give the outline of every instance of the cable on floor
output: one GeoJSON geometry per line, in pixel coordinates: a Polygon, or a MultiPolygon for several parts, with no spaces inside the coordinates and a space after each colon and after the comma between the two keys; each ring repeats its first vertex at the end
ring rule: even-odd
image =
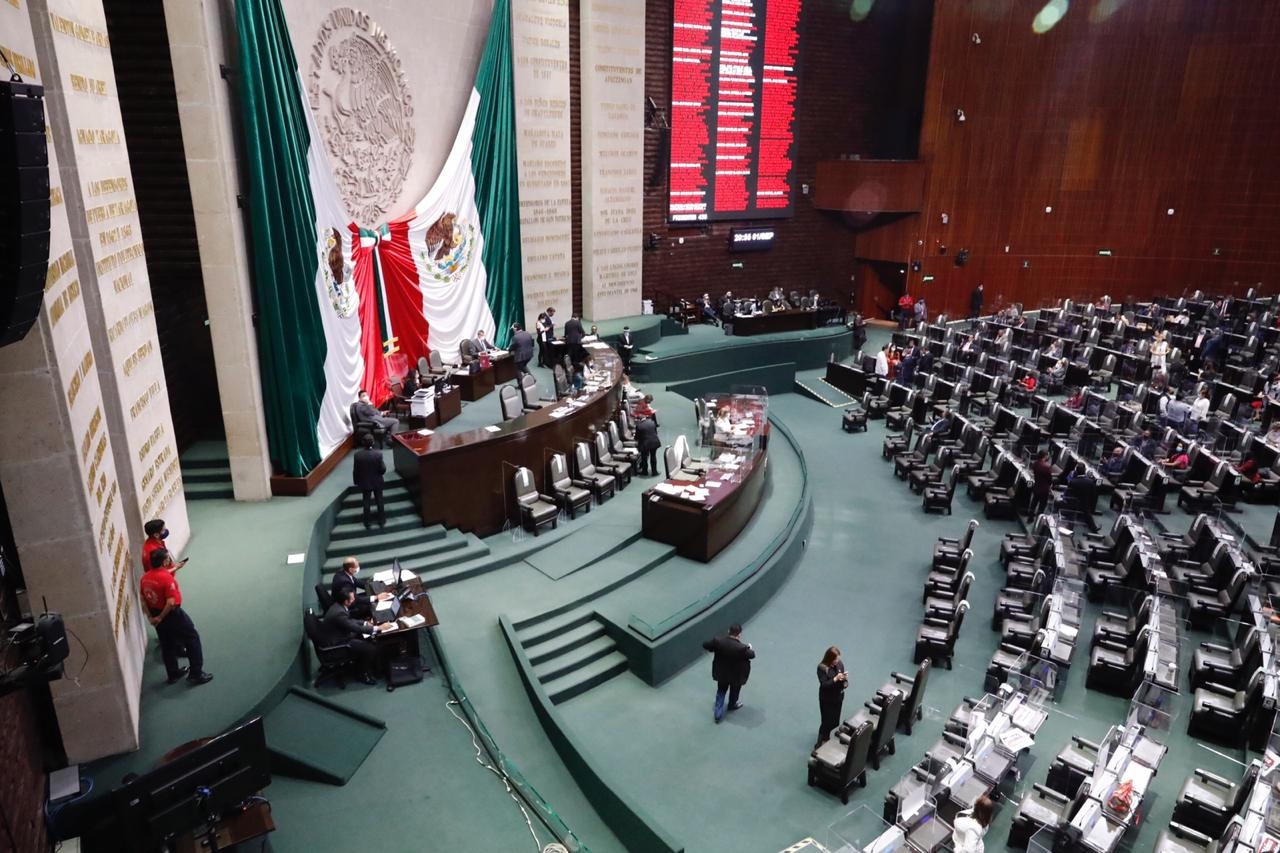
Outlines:
{"type": "Polygon", "coordinates": [[[507,792],[516,803],[522,814],[535,843],[535,849],[541,853],[542,846],[525,805],[513,787],[506,773],[483,759],[484,751],[479,742],[477,734],[468,721],[456,711],[455,706],[460,705],[456,699],[450,699],[445,703],[450,712],[469,732],[473,746],[476,751],[475,760],[482,767],[498,776],[503,782],[507,792]]]}

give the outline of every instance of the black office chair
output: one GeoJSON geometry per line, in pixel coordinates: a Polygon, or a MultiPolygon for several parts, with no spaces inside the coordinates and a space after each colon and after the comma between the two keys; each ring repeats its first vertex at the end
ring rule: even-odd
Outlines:
{"type": "Polygon", "coordinates": [[[511,420],[524,414],[520,390],[511,385],[503,385],[499,391],[499,398],[501,413],[503,420],[511,420]]]}
{"type": "Polygon", "coordinates": [[[970,548],[973,536],[979,526],[979,522],[975,519],[970,519],[962,536],[957,538],[939,537],[934,547],[932,566],[936,569],[957,566],[963,553],[970,548]]]}
{"type": "Polygon", "coordinates": [[[598,503],[602,503],[606,496],[613,496],[616,491],[616,480],[612,475],[603,473],[597,470],[591,458],[590,446],[584,441],[579,441],[575,444],[574,453],[574,461],[576,468],[576,477],[573,481],[573,485],[589,490],[598,503]]]}
{"type": "Polygon", "coordinates": [[[318,687],[327,680],[334,679],[340,688],[345,689],[345,671],[356,661],[349,644],[329,645],[323,644],[319,628],[319,620],[309,607],[304,615],[304,631],[313,648],[320,665],[320,669],[313,683],[313,687],[318,687]]]}
{"type": "Polygon", "coordinates": [[[964,616],[970,606],[967,600],[961,602],[954,615],[950,620],[925,619],[918,632],[913,660],[917,664],[926,659],[943,662],[947,669],[951,669],[955,643],[962,626],[964,616]]]}
{"type": "Polygon", "coordinates": [[[897,724],[910,736],[915,722],[922,720],[923,710],[923,700],[929,674],[932,665],[930,660],[924,660],[919,665],[913,678],[898,672],[891,673],[891,680],[887,682],[877,689],[874,703],[880,704],[879,699],[894,692],[901,692],[907,690],[897,724]]]}
{"type": "Polygon", "coordinates": [[[386,434],[386,429],[378,424],[366,421],[360,421],[356,414],[356,402],[349,407],[349,419],[351,424],[356,445],[358,447],[360,438],[365,435],[372,435],[379,446],[383,446],[386,434]]]}
{"type": "Polygon", "coordinates": [[[833,737],[812,753],[808,765],[808,785],[820,786],[840,796],[842,804],[847,804],[850,789],[855,785],[865,788],[867,759],[871,746],[874,726],[869,719],[855,726],[842,725],[833,737]]]}
{"type": "Polygon", "coordinates": [[[323,582],[315,583],[315,592],[321,613],[327,612],[334,602],[328,588],[323,582]]]}
{"type": "Polygon", "coordinates": [[[538,395],[539,391],[537,381],[532,374],[524,374],[520,379],[520,393],[524,412],[531,412],[536,411],[543,406],[538,395]]]}
{"type": "Polygon", "coordinates": [[[1172,821],[1213,838],[1220,837],[1233,817],[1244,811],[1260,772],[1260,762],[1256,760],[1248,765],[1242,780],[1234,783],[1213,773],[1197,768],[1181,789],[1174,807],[1172,821]]]}

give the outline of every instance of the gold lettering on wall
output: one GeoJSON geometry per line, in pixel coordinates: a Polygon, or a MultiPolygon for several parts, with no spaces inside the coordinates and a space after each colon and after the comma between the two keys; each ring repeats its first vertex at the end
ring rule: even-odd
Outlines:
{"type": "Polygon", "coordinates": [[[78,394],[83,381],[93,368],[94,360],[92,350],[85,353],[72,376],[69,386],[66,391],[69,409],[74,407],[75,399],[78,394]]]}
{"type": "Polygon", "coordinates": [[[108,94],[106,81],[99,79],[85,76],[80,74],[72,73],[70,77],[72,89],[75,91],[98,96],[105,96],[108,94]]]}
{"type": "Polygon", "coordinates": [[[80,297],[80,287],[78,279],[72,279],[69,283],[49,304],[48,308],[52,327],[56,328],[65,311],[80,297]]]}
{"type": "Polygon", "coordinates": [[[130,407],[130,416],[131,420],[137,420],[152,400],[156,398],[161,394],[161,384],[157,381],[151,384],[137,399],[130,407]]]}
{"type": "Polygon", "coordinates": [[[17,73],[25,77],[38,78],[37,70],[34,60],[16,51],[4,44],[0,44],[0,47],[9,58],[17,73]]]}
{"type": "Polygon", "coordinates": [[[96,271],[100,277],[124,264],[143,256],[145,251],[142,243],[135,243],[104,257],[95,264],[96,271]]]}
{"type": "Polygon", "coordinates": [[[74,260],[72,250],[68,250],[55,259],[51,261],[47,272],[44,290],[48,292],[53,285],[60,277],[74,266],[74,260]]]}
{"type": "Polygon", "coordinates": [[[120,133],[118,129],[95,128],[79,128],[76,132],[77,141],[83,145],[118,145],[121,141],[120,133]]]}
{"type": "Polygon", "coordinates": [[[123,371],[126,376],[131,376],[132,374],[145,359],[151,356],[154,350],[153,343],[149,340],[141,345],[132,353],[126,358],[123,367],[123,371]]]}
{"type": "Polygon", "coordinates": [[[113,342],[121,335],[132,326],[152,315],[154,309],[152,302],[148,302],[138,308],[134,309],[111,325],[108,329],[109,340],[113,342]]]}
{"type": "Polygon", "coordinates": [[[50,188],[50,202],[53,207],[63,204],[63,195],[60,186],[55,185],[50,188]]]}
{"type": "Polygon", "coordinates": [[[49,14],[52,29],[56,33],[69,36],[96,47],[109,48],[111,44],[106,33],[50,12],[49,14]]]}
{"type": "Polygon", "coordinates": [[[86,185],[86,193],[91,197],[127,191],[129,187],[129,178],[124,176],[89,181],[86,185]]]}

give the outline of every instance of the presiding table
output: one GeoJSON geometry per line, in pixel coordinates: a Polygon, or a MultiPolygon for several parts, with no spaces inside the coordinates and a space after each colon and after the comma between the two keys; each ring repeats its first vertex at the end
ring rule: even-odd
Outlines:
{"type": "Polygon", "coordinates": [[[815,329],[818,325],[819,310],[811,309],[788,309],[774,312],[748,315],[735,315],[730,320],[734,336],[749,336],[761,334],[815,329]]]}
{"type": "Polygon", "coordinates": [[[511,483],[515,467],[529,468],[539,491],[545,491],[545,471],[551,453],[562,453],[571,458],[576,440],[589,440],[590,428],[606,423],[617,411],[621,394],[622,366],[617,354],[604,343],[589,344],[597,368],[588,388],[572,401],[548,405],[536,411],[490,426],[449,434],[418,430],[392,435],[394,467],[404,479],[425,525],[439,524],[483,536],[502,531],[505,522],[514,516],[514,496],[511,483]]]}
{"type": "Polygon", "coordinates": [[[725,395],[707,399],[712,414],[729,408],[732,423],[728,432],[717,431],[709,447],[712,455],[698,476],[668,479],[646,490],[642,497],[642,532],[646,538],[676,546],[677,554],[707,563],[735,539],[753,515],[763,492],[768,467],[767,440],[769,429],[765,407],[754,398],[725,395]]]}
{"type": "Polygon", "coordinates": [[[460,387],[463,400],[471,402],[481,399],[494,390],[496,386],[515,379],[517,373],[514,360],[510,353],[505,351],[492,351],[490,355],[490,365],[475,372],[463,370],[453,374],[452,381],[460,387]]]}

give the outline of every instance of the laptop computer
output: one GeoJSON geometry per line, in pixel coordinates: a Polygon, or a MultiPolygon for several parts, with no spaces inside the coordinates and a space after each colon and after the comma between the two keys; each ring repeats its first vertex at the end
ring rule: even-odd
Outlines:
{"type": "Polygon", "coordinates": [[[380,624],[393,621],[397,618],[401,606],[399,598],[394,597],[385,601],[380,601],[376,603],[373,609],[373,620],[375,624],[380,624]]]}

